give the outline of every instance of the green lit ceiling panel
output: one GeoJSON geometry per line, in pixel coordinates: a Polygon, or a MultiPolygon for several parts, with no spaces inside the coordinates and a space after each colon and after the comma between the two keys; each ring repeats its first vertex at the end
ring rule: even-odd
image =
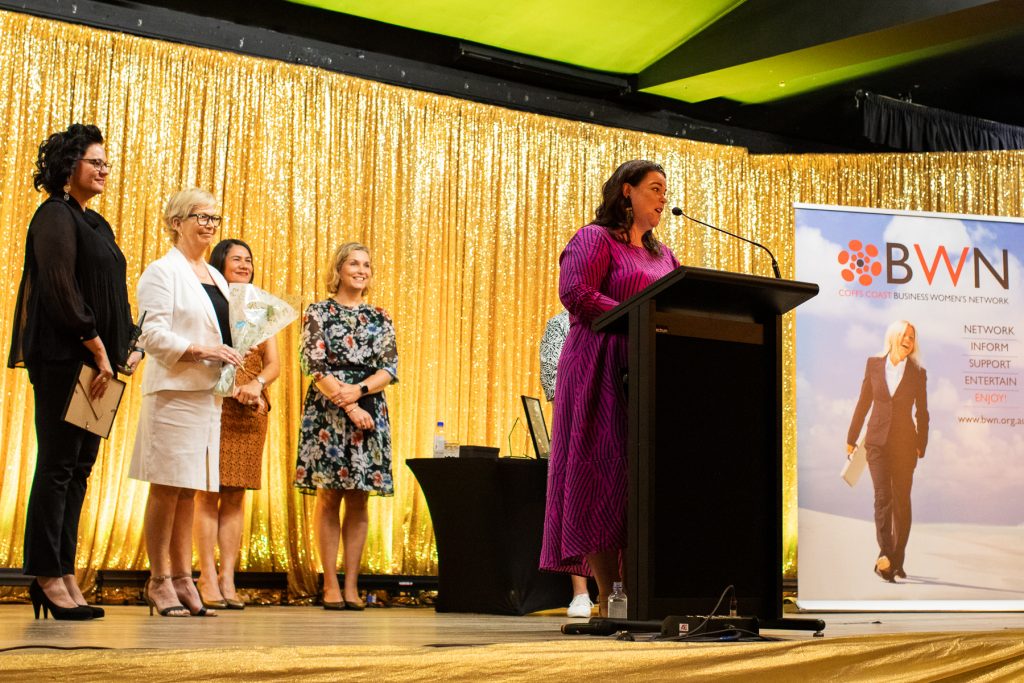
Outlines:
{"type": "Polygon", "coordinates": [[[1021,30],[1017,25],[993,22],[986,14],[961,12],[950,14],[931,20],[908,24],[827,43],[643,88],[644,92],[693,103],[715,98],[725,98],[744,103],[762,103],[806,92],[979,44],[1021,30]]]}
{"type": "Polygon", "coordinates": [[[478,0],[400,0],[389,2],[378,0],[289,0],[324,9],[427,32],[586,68],[619,73],[638,73],[745,0],[567,0],[560,2],[549,0],[521,0],[482,2],[478,0]]]}
{"type": "Polygon", "coordinates": [[[862,76],[880,72],[926,58],[947,53],[981,40],[966,39],[953,43],[904,52],[867,54],[846,54],[839,45],[829,44],[702,74],[676,81],[643,89],[643,92],[694,103],[720,97],[748,104],[767,102],[807,92],[862,76]]]}

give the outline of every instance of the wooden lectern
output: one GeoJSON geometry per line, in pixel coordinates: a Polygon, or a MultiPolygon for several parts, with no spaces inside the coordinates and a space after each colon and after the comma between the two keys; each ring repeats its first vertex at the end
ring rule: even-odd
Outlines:
{"type": "Polygon", "coordinates": [[[818,293],[818,285],[682,266],[594,321],[593,330],[628,334],[628,546],[625,560],[629,619],[650,620],[672,615],[708,615],[727,585],[735,586],[738,614],[757,617],[763,628],[824,628],[818,620],[782,620],[782,418],[784,408],[782,398],[782,315],[818,293]]]}

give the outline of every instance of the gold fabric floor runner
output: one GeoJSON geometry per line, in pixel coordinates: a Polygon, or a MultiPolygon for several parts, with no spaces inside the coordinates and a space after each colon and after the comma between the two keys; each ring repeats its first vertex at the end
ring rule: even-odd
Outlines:
{"type": "Polygon", "coordinates": [[[142,680],[149,682],[194,680],[302,680],[306,681],[373,680],[377,682],[417,680],[473,681],[488,680],[601,680],[828,681],[1018,681],[1024,679],[1024,629],[983,632],[911,633],[757,643],[677,643],[620,642],[610,639],[447,647],[335,646],[52,652],[13,653],[0,656],[0,672],[6,680],[73,680],[77,681],[142,680]]]}

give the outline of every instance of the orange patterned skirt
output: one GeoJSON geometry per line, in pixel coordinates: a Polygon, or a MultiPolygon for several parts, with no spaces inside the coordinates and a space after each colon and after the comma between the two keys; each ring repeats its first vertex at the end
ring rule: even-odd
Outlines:
{"type": "MultiPolygon", "coordinates": [[[[220,439],[220,486],[254,489],[261,489],[262,458],[267,430],[268,416],[266,411],[242,404],[230,397],[225,397],[222,404],[220,439]]],[[[244,356],[243,367],[236,372],[236,384],[241,385],[252,381],[263,368],[263,346],[261,345],[244,356]]],[[[269,409],[269,401],[265,389],[262,396],[269,409]]]]}

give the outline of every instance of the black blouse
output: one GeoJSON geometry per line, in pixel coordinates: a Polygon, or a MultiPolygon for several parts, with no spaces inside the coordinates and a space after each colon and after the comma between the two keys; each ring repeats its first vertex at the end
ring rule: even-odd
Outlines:
{"type": "Polygon", "coordinates": [[[232,339],[229,318],[229,303],[220,290],[215,284],[210,284],[202,283],[203,287],[210,299],[215,311],[223,343],[227,345],[232,345],[232,339]]]}
{"type": "Polygon", "coordinates": [[[117,245],[110,225],[96,212],[82,209],[75,200],[52,196],[38,208],[31,221],[27,233],[23,274],[17,297],[8,367],[29,367],[46,362],[79,361],[94,365],[92,353],[81,343],[97,336],[102,340],[112,367],[123,361],[127,348],[132,321],[126,282],[126,259],[117,245]]]}

